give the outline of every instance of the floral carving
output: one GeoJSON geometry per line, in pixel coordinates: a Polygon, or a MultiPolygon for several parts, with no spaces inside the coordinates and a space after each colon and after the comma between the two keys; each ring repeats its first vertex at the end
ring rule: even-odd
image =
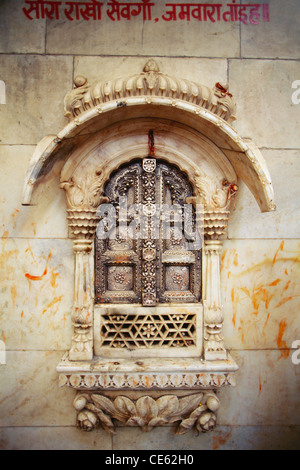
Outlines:
{"type": "Polygon", "coordinates": [[[116,283],[123,284],[125,280],[125,275],[122,273],[116,273],[114,277],[114,279],[116,283]]]}
{"type": "Polygon", "coordinates": [[[79,393],[74,400],[74,407],[78,412],[77,423],[80,428],[86,431],[90,431],[100,426],[110,434],[115,434],[115,428],[113,420],[117,420],[127,426],[136,426],[140,427],[145,431],[150,431],[153,427],[179,423],[176,432],[179,435],[184,434],[194,427],[201,432],[206,432],[212,430],[216,424],[216,411],[220,408],[219,400],[213,392],[204,392],[196,394],[179,397],[175,395],[164,395],[156,399],[149,396],[143,396],[136,400],[133,400],[125,396],[119,396],[114,399],[110,398],[98,393],[91,394],[79,393]]]}
{"type": "Polygon", "coordinates": [[[172,276],[172,279],[175,284],[182,285],[184,279],[182,275],[178,273],[174,273],[172,276]]]}
{"type": "Polygon", "coordinates": [[[92,209],[97,209],[101,203],[108,202],[108,198],[102,196],[103,192],[103,180],[101,176],[102,172],[97,170],[90,173],[85,173],[81,175],[73,176],[69,181],[61,182],[60,187],[66,191],[67,200],[69,209],[83,209],[87,210],[92,209]]]}
{"type": "Polygon", "coordinates": [[[156,335],[157,327],[156,329],[155,325],[149,325],[142,327],[142,335],[147,337],[148,338],[149,338],[156,335]]]}
{"type": "MultiPolygon", "coordinates": [[[[205,210],[228,210],[231,200],[235,197],[235,195],[238,190],[238,186],[234,183],[230,183],[226,180],[221,181],[221,182],[206,175],[197,172],[195,176],[195,184],[197,189],[198,195],[196,202],[204,205],[205,210]]],[[[194,198],[187,198],[190,199],[196,199],[194,198]]],[[[190,202],[195,202],[191,200],[190,202]]]]}

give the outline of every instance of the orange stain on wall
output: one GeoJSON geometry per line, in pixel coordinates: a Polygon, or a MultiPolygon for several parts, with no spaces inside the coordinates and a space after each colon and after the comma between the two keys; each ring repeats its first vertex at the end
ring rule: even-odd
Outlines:
{"type": "Polygon", "coordinates": [[[226,443],[232,433],[232,429],[230,429],[228,433],[225,435],[224,435],[221,430],[217,435],[213,436],[213,439],[212,444],[213,450],[217,450],[218,448],[226,443]]]}
{"type": "Polygon", "coordinates": [[[16,286],[14,285],[12,285],[10,289],[12,301],[13,308],[15,308],[15,302],[17,294],[16,286]]]}
{"type": "Polygon", "coordinates": [[[287,325],[286,320],[284,319],[282,319],[279,324],[279,329],[277,339],[277,343],[278,349],[282,349],[280,358],[282,358],[287,359],[289,356],[289,351],[286,343],[283,339],[283,336],[285,332],[287,325]]]}
{"type": "Polygon", "coordinates": [[[62,294],[61,296],[57,297],[54,298],[46,307],[42,312],[43,315],[49,308],[50,308],[57,303],[60,302],[63,296],[62,294]]]}
{"type": "Polygon", "coordinates": [[[57,287],[57,278],[59,275],[59,273],[52,270],[51,273],[51,278],[50,283],[53,289],[57,287]]]}
{"type": "MultiPolygon", "coordinates": [[[[287,327],[287,321],[281,318],[286,317],[290,302],[297,299],[294,297],[300,297],[296,281],[300,260],[299,250],[288,250],[285,241],[280,241],[271,255],[266,254],[256,263],[245,269],[233,271],[228,286],[228,291],[231,307],[232,324],[238,333],[242,342],[249,337],[253,343],[261,344],[264,336],[268,341],[275,342],[280,350],[281,358],[289,358],[289,350],[284,340],[287,327]],[[273,329],[277,318],[279,323],[277,331],[273,329]],[[278,311],[279,307],[283,310],[278,311]]],[[[225,276],[227,277],[228,271],[239,262],[240,266],[244,266],[239,260],[235,248],[223,253],[222,260],[222,269],[226,271],[225,276]]]]}
{"type": "Polygon", "coordinates": [[[235,291],[234,287],[231,291],[231,299],[233,306],[233,311],[232,322],[234,326],[236,326],[236,322],[237,304],[235,301],[235,291]]]}
{"type": "Polygon", "coordinates": [[[286,297],[281,300],[275,307],[276,308],[278,308],[285,304],[287,302],[293,299],[293,296],[288,296],[290,297],[286,297]]]}
{"type": "Polygon", "coordinates": [[[29,274],[30,273],[25,273],[25,277],[31,280],[35,281],[39,281],[43,279],[43,278],[47,273],[47,267],[46,267],[42,275],[38,276],[29,274]]]}
{"type": "Polygon", "coordinates": [[[277,260],[278,255],[280,251],[283,251],[284,247],[284,241],[282,241],[278,249],[277,250],[273,259],[273,264],[275,264],[277,260]]]}
{"type": "MultiPolygon", "coordinates": [[[[25,277],[29,279],[34,281],[38,281],[42,280],[45,275],[47,275],[48,270],[47,266],[52,256],[52,253],[50,252],[46,261],[46,266],[42,275],[32,275],[28,273],[25,273],[25,277]]],[[[27,248],[26,252],[28,250],[27,248]]],[[[32,251],[31,252],[32,254],[32,251]]]]}

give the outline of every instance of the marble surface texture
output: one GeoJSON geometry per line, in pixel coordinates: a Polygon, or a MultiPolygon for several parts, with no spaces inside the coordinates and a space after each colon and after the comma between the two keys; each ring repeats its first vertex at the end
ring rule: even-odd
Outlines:
{"type": "MultiPolygon", "coordinates": [[[[6,349],[6,364],[0,364],[0,449],[93,449],[97,450],[190,449],[300,449],[299,364],[292,363],[293,342],[300,339],[299,307],[300,303],[299,278],[300,229],[299,206],[300,136],[300,106],[292,102],[292,83],[300,78],[300,38],[299,31],[300,5],[298,0],[269,0],[270,22],[252,26],[236,23],[161,22],[143,22],[140,17],[131,22],[52,21],[48,19],[26,21],[22,9],[24,0],[1,0],[0,5],[0,79],[6,83],[6,105],[0,105],[0,340],[6,349]],[[139,429],[120,427],[113,438],[100,429],[91,434],[76,429],[73,402],[75,391],[67,387],[59,388],[56,367],[70,346],[72,331],[70,312],[73,301],[74,258],[67,230],[65,197],[59,187],[59,168],[55,168],[35,206],[21,207],[22,186],[30,158],[38,141],[47,134],[57,134],[67,122],[63,114],[63,97],[71,88],[75,75],[85,75],[91,81],[138,73],[151,55],[165,72],[210,86],[219,81],[227,82],[238,105],[237,120],[232,126],[244,137],[250,137],[260,148],[271,174],[278,212],[262,214],[249,190],[241,182],[235,210],[232,214],[222,254],[222,295],[225,343],[239,367],[236,377],[237,385],[220,390],[221,404],[216,431],[198,436],[195,431],[176,438],[172,428],[157,428],[146,434],[139,429]]],[[[162,16],[162,2],[156,1],[155,15],[162,16]]],[[[254,0],[241,0],[241,4],[258,2],[254,0]]]]}

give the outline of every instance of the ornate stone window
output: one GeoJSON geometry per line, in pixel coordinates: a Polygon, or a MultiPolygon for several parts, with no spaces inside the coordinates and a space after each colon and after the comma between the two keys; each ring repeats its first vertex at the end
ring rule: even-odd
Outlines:
{"type": "Polygon", "coordinates": [[[222,387],[235,385],[235,372],[238,366],[227,351],[222,333],[223,319],[220,278],[220,254],[233,200],[238,190],[238,177],[248,185],[263,212],[275,210],[271,180],[263,158],[257,147],[249,140],[242,139],[230,125],[235,118],[235,103],[226,85],[216,84],[213,89],[161,73],[155,61],[149,60],[140,74],[104,83],[100,81],[90,85],[84,77],[76,77],[74,89],[65,97],[65,114],[71,121],[58,135],[45,137],[37,147],[25,181],[23,204],[33,204],[37,186],[41,185],[55,163],[61,165],[61,187],[66,191],[69,231],[74,244],[75,267],[74,278],[74,303],[71,315],[74,327],[70,350],[57,367],[60,385],[78,390],[74,402],[79,426],[89,431],[100,425],[109,432],[115,432],[116,420],[128,426],[140,426],[143,430],[174,423],[178,424],[177,433],[182,434],[195,426],[198,430],[207,431],[215,427],[217,411],[220,405],[219,392],[222,387]]]}

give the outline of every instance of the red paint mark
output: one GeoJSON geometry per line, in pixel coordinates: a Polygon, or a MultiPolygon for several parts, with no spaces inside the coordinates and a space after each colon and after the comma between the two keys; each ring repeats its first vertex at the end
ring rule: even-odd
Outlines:
{"type": "Polygon", "coordinates": [[[230,429],[228,433],[225,435],[224,436],[221,430],[216,436],[213,436],[213,442],[212,444],[213,450],[217,450],[218,448],[226,443],[232,432],[232,429],[230,429]]]}
{"type": "Polygon", "coordinates": [[[24,315],[24,311],[22,311],[21,313],[21,317],[22,319],[24,315]]]}
{"type": "Polygon", "coordinates": [[[283,290],[283,292],[287,290],[288,290],[289,287],[291,283],[291,280],[289,280],[285,286],[283,290]]]}
{"type": "Polygon", "coordinates": [[[281,281],[281,279],[276,279],[276,280],[269,284],[267,285],[270,286],[274,286],[278,285],[281,281]]]}
{"type": "Polygon", "coordinates": [[[275,254],[274,258],[273,259],[273,266],[276,263],[278,255],[280,251],[283,251],[284,247],[284,241],[282,241],[278,249],[275,254]]]}
{"type": "Polygon", "coordinates": [[[47,267],[46,267],[42,275],[40,276],[30,275],[29,273],[25,273],[25,277],[29,279],[34,281],[38,281],[42,280],[42,279],[47,273],[47,267]]]}
{"type": "Polygon", "coordinates": [[[283,319],[280,321],[278,334],[277,339],[277,343],[278,349],[286,349],[281,351],[281,355],[279,359],[281,358],[286,359],[289,357],[289,351],[286,343],[283,339],[283,336],[285,332],[287,325],[286,321],[287,320],[283,319]]]}
{"type": "MultiPolygon", "coordinates": [[[[30,273],[25,273],[25,277],[29,279],[34,281],[38,281],[42,280],[42,279],[47,273],[47,265],[50,260],[52,256],[52,253],[49,253],[48,257],[46,261],[46,266],[42,275],[38,276],[29,274],[30,273]]],[[[30,249],[28,247],[25,251],[25,252],[30,249]]],[[[30,248],[31,254],[32,252],[30,248]]]]}

